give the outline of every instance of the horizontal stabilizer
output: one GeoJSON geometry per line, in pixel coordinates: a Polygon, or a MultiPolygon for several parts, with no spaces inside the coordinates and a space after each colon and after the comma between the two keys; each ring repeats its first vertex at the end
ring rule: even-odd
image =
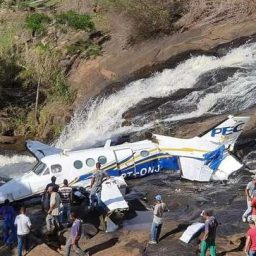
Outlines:
{"type": "Polygon", "coordinates": [[[39,160],[41,160],[43,157],[51,155],[58,154],[62,152],[62,149],[56,148],[52,146],[47,145],[38,141],[33,141],[30,140],[26,141],[26,146],[29,151],[39,160]]]}

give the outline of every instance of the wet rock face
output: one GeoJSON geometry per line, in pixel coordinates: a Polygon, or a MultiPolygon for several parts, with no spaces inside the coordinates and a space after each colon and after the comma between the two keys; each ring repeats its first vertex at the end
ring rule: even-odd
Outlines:
{"type": "MultiPolygon", "coordinates": [[[[145,99],[123,113],[122,117],[125,119],[122,124],[124,126],[129,126],[132,124],[136,126],[142,126],[151,122],[155,122],[155,120],[160,120],[157,122],[164,125],[164,120],[174,118],[179,115],[184,115],[184,117],[189,114],[198,111],[199,108],[203,108],[205,106],[200,106],[202,98],[206,98],[210,95],[216,95],[222,92],[224,87],[228,86],[227,80],[232,77],[238,72],[241,74],[247,73],[243,68],[231,67],[221,69],[216,69],[205,73],[198,77],[197,81],[192,88],[180,89],[174,92],[169,96],[159,98],[153,97],[145,99]]],[[[232,111],[236,112],[234,104],[229,99],[216,101],[216,103],[209,108],[208,113],[217,114],[223,113],[224,114],[228,111],[232,111]]],[[[168,134],[168,130],[177,123],[178,123],[180,127],[183,121],[174,121],[167,124],[167,131],[163,126],[162,134],[168,134]]],[[[196,123],[198,118],[191,118],[190,123],[196,123]]],[[[157,133],[157,127],[153,127],[152,131],[157,133]]],[[[206,115],[203,115],[199,118],[206,118],[206,115]]],[[[206,106],[209,103],[205,102],[206,106]]]]}

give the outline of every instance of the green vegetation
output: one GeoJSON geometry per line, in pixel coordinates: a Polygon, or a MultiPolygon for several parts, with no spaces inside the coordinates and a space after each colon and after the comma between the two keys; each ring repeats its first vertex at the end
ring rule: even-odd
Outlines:
{"type": "Polygon", "coordinates": [[[33,32],[31,33],[41,33],[45,31],[45,24],[49,23],[51,21],[50,17],[45,14],[41,13],[32,13],[34,14],[29,14],[26,18],[25,22],[25,26],[33,32]]]}
{"type": "Polygon", "coordinates": [[[80,40],[75,43],[71,45],[67,46],[68,53],[73,54],[85,53],[86,58],[93,59],[102,54],[102,47],[94,42],[93,40],[88,39],[86,40],[80,40]]]}
{"type": "Polygon", "coordinates": [[[100,43],[104,34],[99,33],[94,36],[91,32],[95,32],[95,26],[91,16],[86,14],[79,14],[74,11],[68,11],[57,14],[45,6],[48,4],[53,4],[62,0],[45,0],[37,1],[24,0],[17,1],[13,0],[9,6],[10,8],[18,8],[16,12],[7,9],[7,1],[3,2],[6,12],[1,16],[0,27],[0,111],[7,115],[5,123],[0,125],[0,133],[11,130],[20,135],[37,137],[45,139],[54,139],[61,131],[66,123],[69,119],[71,106],[75,99],[77,92],[68,85],[66,76],[74,60],[80,57],[85,59],[94,58],[100,55],[102,51],[100,43]],[[47,8],[44,13],[38,12],[37,7],[47,8]],[[28,11],[28,6],[33,9],[32,13],[28,11]]]}
{"type": "Polygon", "coordinates": [[[57,23],[67,25],[76,29],[82,29],[80,30],[91,31],[95,29],[94,24],[90,15],[84,14],[79,14],[73,11],[70,11],[56,15],[56,19],[57,23]]]}
{"type": "Polygon", "coordinates": [[[5,23],[4,26],[0,26],[0,58],[3,57],[8,56],[10,59],[10,53],[13,48],[14,45],[16,40],[15,38],[21,29],[21,24],[18,24],[20,23],[14,21],[10,21],[5,23]]]}
{"type": "Polygon", "coordinates": [[[53,87],[50,91],[50,93],[49,98],[53,101],[59,100],[64,102],[65,103],[71,103],[74,101],[75,97],[75,91],[70,88],[67,84],[63,75],[61,72],[58,72],[55,76],[53,80],[53,87]]]}

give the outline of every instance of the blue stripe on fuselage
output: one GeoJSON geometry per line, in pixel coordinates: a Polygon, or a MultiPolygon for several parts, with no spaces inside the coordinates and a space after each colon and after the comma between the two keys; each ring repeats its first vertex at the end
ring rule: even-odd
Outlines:
{"type": "MultiPolygon", "coordinates": [[[[162,154],[157,153],[157,154],[141,159],[134,163],[133,162],[128,166],[120,170],[119,170],[115,167],[106,171],[109,176],[118,176],[123,175],[124,177],[135,178],[144,177],[148,175],[158,173],[162,170],[172,170],[177,171],[179,170],[178,157],[172,156],[168,154],[162,154]]],[[[81,175],[78,180],[79,181],[85,180],[91,178],[92,174],[92,173],[89,174],[81,175]]],[[[127,160],[125,161],[129,161],[130,157],[129,157],[125,159],[127,160]]],[[[103,168],[107,170],[107,167],[103,168]]],[[[124,163],[124,161],[121,162],[124,163]]]]}

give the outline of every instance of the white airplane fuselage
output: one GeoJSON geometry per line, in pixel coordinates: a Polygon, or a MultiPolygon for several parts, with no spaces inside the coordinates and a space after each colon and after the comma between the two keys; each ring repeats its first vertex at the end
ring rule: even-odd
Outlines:
{"type": "Polygon", "coordinates": [[[150,140],[145,140],[133,143],[126,143],[112,147],[108,141],[104,147],[87,149],[75,151],[56,151],[54,148],[38,142],[31,142],[31,152],[42,155],[39,159],[38,164],[29,172],[18,179],[14,179],[0,187],[0,203],[3,203],[6,198],[12,201],[20,200],[26,198],[42,193],[53,175],[57,177],[57,184],[62,184],[64,179],[68,180],[70,185],[79,186],[88,186],[93,173],[95,172],[95,165],[97,162],[101,163],[101,167],[111,176],[135,177],[142,177],[159,172],[164,169],[168,170],[181,171],[181,175],[185,178],[193,180],[208,181],[213,178],[218,179],[227,179],[229,174],[243,166],[228,153],[227,146],[234,142],[242,131],[242,128],[250,118],[247,117],[231,117],[204,136],[190,139],[181,139],[158,135],[154,135],[154,139],[150,140]],[[213,171],[209,166],[214,159],[206,163],[205,154],[217,151],[215,158],[219,157],[218,170],[213,171]],[[53,152],[46,154],[45,152],[53,149],[53,152]],[[221,146],[223,146],[221,153],[218,152],[221,146]],[[228,143],[225,144],[225,138],[228,138],[228,143]],[[40,145],[38,150],[35,145],[40,145]]]}

